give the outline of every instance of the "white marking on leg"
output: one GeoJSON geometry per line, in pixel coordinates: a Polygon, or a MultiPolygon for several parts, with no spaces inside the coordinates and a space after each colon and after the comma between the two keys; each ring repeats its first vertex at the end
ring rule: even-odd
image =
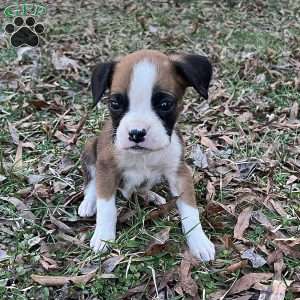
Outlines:
{"type": "Polygon", "coordinates": [[[96,206],[97,204],[97,209],[96,226],[95,231],[91,240],[90,243],[91,248],[96,252],[106,252],[108,249],[107,241],[114,241],[116,237],[117,210],[115,203],[115,194],[109,199],[97,199],[96,206]]]}
{"type": "Polygon", "coordinates": [[[79,216],[84,217],[88,217],[93,216],[96,212],[96,185],[95,172],[95,168],[96,167],[92,166],[88,168],[88,169],[91,179],[87,186],[85,187],[84,194],[84,198],[79,207],[78,212],[79,216]]]}
{"type": "Polygon", "coordinates": [[[197,258],[203,261],[209,261],[214,259],[215,255],[215,248],[213,244],[207,237],[202,228],[199,217],[199,213],[198,209],[191,206],[181,200],[177,200],[177,205],[181,219],[183,231],[187,239],[187,243],[192,254],[197,258]]]}

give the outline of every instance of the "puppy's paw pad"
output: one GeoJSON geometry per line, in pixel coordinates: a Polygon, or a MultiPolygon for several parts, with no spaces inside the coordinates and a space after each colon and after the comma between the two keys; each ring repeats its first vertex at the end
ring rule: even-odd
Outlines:
{"type": "Polygon", "coordinates": [[[166,199],[158,194],[154,192],[150,191],[148,191],[145,196],[145,201],[149,203],[153,203],[153,204],[158,206],[161,205],[166,204],[166,199]]]}
{"type": "Polygon", "coordinates": [[[191,252],[196,258],[204,262],[207,262],[215,259],[215,248],[214,244],[210,241],[204,233],[203,233],[196,234],[189,236],[187,241],[191,252]]]}
{"type": "Polygon", "coordinates": [[[86,199],[84,199],[81,203],[79,207],[78,212],[79,216],[84,217],[88,217],[93,216],[96,212],[96,202],[94,201],[90,201],[86,199]]]}

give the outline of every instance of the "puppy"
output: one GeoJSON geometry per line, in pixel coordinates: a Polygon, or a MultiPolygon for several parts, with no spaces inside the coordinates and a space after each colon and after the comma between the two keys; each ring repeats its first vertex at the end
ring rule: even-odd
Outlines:
{"type": "Polygon", "coordinates": [[[208,99],[208,89],[212,73],[212,68],[207,58],[199,55],[166,55],[158,51],[146,50],[141,50],[128,55],[119,60],[98,64],[93,71],[91,84],[93,97],[96,104],[100,101],[105,91],[109,89],[109,98],[108,105],[110,113],[110,119],[106,122],[100,135],[87,143],[82,158],[83,169],[85,176],[85,184],[84,199],[79,208],[79,215],[83,217],[96,214],[96,228],[90,243],[95,252],[103,252],[107,250],[107,242],[116,240],[117,211],[116,206],[116,192],[118,188],[127,199],[136,191],[147,194],[154,185],[165,179],[168,183],[170,191],[173,196],[178,196],[177,205],[187,243],[192,254],[200,260],[205,261],[213,260],[215,253],[214,246],[203,232],[199,217],[190,168],[184,161],[184,149],[180,135],[175,127],[177,119],[182,107],[182,98],[187,87],[192,86],[203,98],[208,99]]]}

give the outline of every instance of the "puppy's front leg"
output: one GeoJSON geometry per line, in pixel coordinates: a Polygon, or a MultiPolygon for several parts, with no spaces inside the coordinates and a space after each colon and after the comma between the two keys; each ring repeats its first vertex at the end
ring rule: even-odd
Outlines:
{"type": "Polygon", "coordinates": [[[116,196],[115,198],[118,182],[116,169],[114,164],[112,160],[99,160],[96,164],[96,194],[97,198],[96,203],[96,226],[95,231],[91,240],[90,245],[95,252],[104,252],[108,250],[107,241],[114,241],[116,237],[117,209],[116,206],[116,196]]]}
{"type": "Polygon", "coordinates": [[[115,194],[109,198],[105,199],[101,198],[98,198],[96,204],[97,208],[96,225],[95,231],[91,240],[90,245],[95,252],[105,252],[108,250],[107,243],[109,241],[114,241],[116,237],[117,211],[115,201],[115,194]]]}
{"type": "Polygon", "coordinates": [[[182,226],[183,231],[186,236],[188,245],[191,252],[194,256],[200,260],[205,261],[209,261],[214,259],[215,255],[215,248],[214,246],[207,237],[202,228],[199,217],[199,212],[197,208],[191,172],[188,166],[184,163],[182,163],[178,171],[177,176],[168,178],[169,183],[171,192],[174,196],[181,196],[177,201],[177,205],[179,213],[181,218],[182,226]]]}

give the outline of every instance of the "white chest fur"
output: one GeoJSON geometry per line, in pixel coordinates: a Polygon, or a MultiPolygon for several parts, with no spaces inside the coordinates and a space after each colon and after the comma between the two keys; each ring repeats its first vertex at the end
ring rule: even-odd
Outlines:
{"type": "Polygon", "coordinates": [[[167,174],[172,174],[176,175],[181,158],[182,148],[179,138],[174,131],[171,138],[171,143],[166,147],[158,151],[142,153],[138,153],[125,151],[118,153],[118,159],[119,167],[122,172],[122,181],[123,179],[122,192],[125,197],[129,197],[131,193],[140,187],[144,190],[149,190],[154,185],[160,182],[162,178],[167,174]]]}

